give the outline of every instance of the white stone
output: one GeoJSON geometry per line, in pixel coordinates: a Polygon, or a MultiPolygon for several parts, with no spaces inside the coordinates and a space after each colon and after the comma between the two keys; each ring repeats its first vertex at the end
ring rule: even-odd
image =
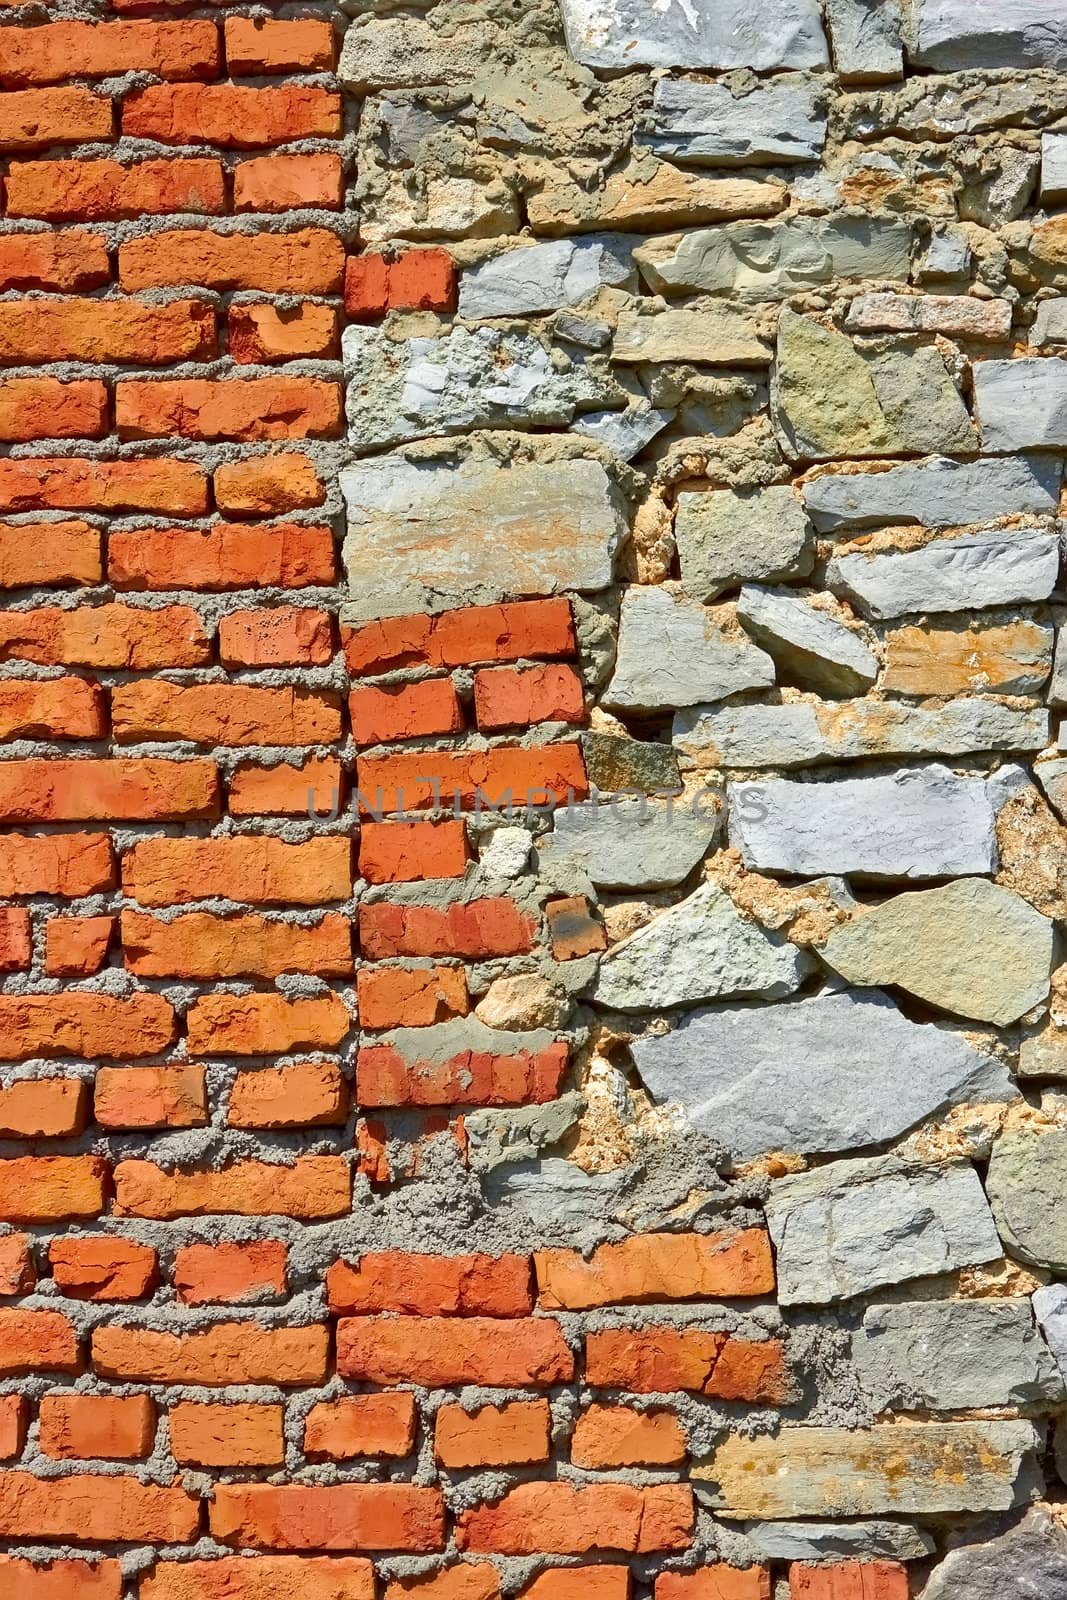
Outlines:
{"type": "Polygon", "coordinates": [[[1031,347],[1040,349],[1059,344],[1067,344],[1067,297],[1060,297],[1040,302],[1034,324],[1029,337],[1031,347]]]}
{"type": "Polygon", "coordinates": [[[973,369],[976,417],[981,427],[983,448],[988,451],[1009,452],[1038,448],[1067,447],[1067,359],[1056,356],[978,362],[973,369]]]}
{"type": "Polygon", "coordinates": [[[487,842],[479,851],[479,859],[485,871],[495,876],[514,879],[524,872],[533,843],[533,837],[529,830],[519,827],[502,827],[495,830],[487,842]]]}
{"type": "Polygon", "coordinates": [[[650,146],[658,155],[689,164],[719,166],[747,164],[817,161],[825,143],[827,122],[823,91],[817,78],[803,74],[787,74],[750,83],[743,92],[736,92],[726,83],[664,78],[655,85],[649,133],[639,134],[639,142],[650,146]]]}
{"type": "Polygon", "coordinates": [[[1011,69],[1038,68],[1067,69],[1067,0],[912,0],[913,16],[909,56],[914,65],[951,72],[974,68],[1011,69]]]}
{"type": "Polygon", "coordinates": [[[744,67],[767,71],[783,67],[815,67],[828,65],[828,53],[817,0],[769,0],[757,14],[745,0],[661,0],[653,6],[646,0],[561,0],[568,48],[575,59],[592,68],[625,69],[641,66],[674,66],[722,69],[744,67]]]}
{"type": "Polygon", "coordinates": [[[1057,203],[1067,198],[1067,135],[1056,133],[1045,132],[1042,136],[1041,151],[1041,199],[1043,203],[1057,203]]]}
{"type": "Polygon", "coordinates": [[[826,583],[833,592],[846,595],[872,617],[883,619],[919,612],[951,612],[1046,599],[1056,586],[1060,561],[1060,542],[1057,533],[1041,529],[1009,526],[932,541],[916,550],[859,552],[833,558],[826,566],[826,583]]]}
{"type": "Polygon", "coordinates": [[[781,222],[746,222],[699,229],[652,239],[635,250],[635,260],[649,286],[660,293],[735,293],[759,300],[780,300],[801,291],[848,279],[908,280],[911,268],[912,228],[897,219],[870,217],[800,217],[781,222]]]}
{"type": "Polygon", "coordinates": [[[641,712],[691,705],[722,698],[744,690],[766,687],[774,682],[774,662],[743,633],[729,609],[709,610],[664,588],[632,586],[625,591],[621,609],[618,652],[614,672],[600,700],[607,709],[641,712]]]}
{"type": "Polygon", "coordinates": [[[669,806],[653,804],[643,797],[573,805],[555,812],[552,833],[538,840],[538,854],[543,865],[577,868],[597,887],[612,890],[666,888],[682,882],[703,858],[718,836],[721,819],[704,798],[698,805],[679,800],[669,806]]]}
{"type": "Polygon", "coordinates": [[[855,632],[831,615],[791,592],[746,585],[741,591],[737,604],[737,616],[751,636],[773,656],[781,676],[830,695],[862,692],[878,678],[879,662],[855,632]]]}
{"type": "Polygon", "coordinates": [[[621,460],[628,461],[635,457],[672,422],[677,413],[672,409],[658,409],[645,404],[640,404],[623,411],[609,411],[587,412],[576,418],[569,431],[590,437],[608,448],[621,460]]]}
{"type": "Polygon", "coordinates": [[[616,234],[561,240],[508,251],[466,271],[462,275],[458,304],[459,315],[469,319],[521,316],[577,305],[597,294],[603,285],[628,286],[633,282],[632,245],[616,234]]]}

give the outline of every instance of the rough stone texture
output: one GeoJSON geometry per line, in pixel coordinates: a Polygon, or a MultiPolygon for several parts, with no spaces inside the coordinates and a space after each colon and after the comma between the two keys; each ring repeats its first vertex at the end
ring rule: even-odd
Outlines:
{"type": "Polygon", "coordinates": [[[981,430],[983,447],[993,453],[1067,446],[1067,363],[1059,357],[980,362],[975,369],[975,394],[976,414],[981,430]]]}
{"type": "Polygon", "coordinates": [[[1067,1130],[1038,1124],[1007,1127],[994,1142],[986,1185],[1005,1249],[1025,1261],[1060,1272],[1067,1271],[1067,1221],[1062,1204],[1063,1183],[1067,1174],[1067,1130]]]}
{"type": "Polygon", "coordinates": [[[1058,466],[1029,457],[964,463],[938,458],[926,463],[908,464],[877,472],[825,475],[806,481],[803,491],[804,503],[818,531],[829,533],[894,524],[918,523],[931,528],[980,523],[997,517],[1055,512],[1059,479],[1058,466]]]}
{"type": "Polygon", "coordinates": [[[707,601],[744,580],[778,581],[810,573],[812,565],[812,529],[799,500],[788,487],[772,487],[750,493],[723,491],[699,494],[683,493],[679,496],[675,530],[683,590],[696,600],[707,601]]]}
{"type": "Polygon", "coordinates": [[[580,870],[596,887],[607,889],[660,889],[681,883],[710,849],[719,832],[720,816],[703,805],[680,803],[669,808],[643,800],[617,799],[605,804],[576,805],[556,812],[552,833],[537,842],[541,865],[551,871],[570,868],[580,870]]]}
{"type": "Polygon", "coordinates": [[[846,1559],[867,1560],[880,1557],[901,1561],[921,1560],[932,1552],[934,1542],[922,1529],[902,1522],[881,1519],[876,1521],[791,1523],[770,1521],[747,1523],[744,1528],[745,1535],[761,1557],[800,1562],[835,1562],[846,1559]]]}
{"type": "Polygon", "coordinates": [[[1049,0],[1037,10],[1025,0],[914,0],[909,57],[916,66],[952,71],[975,67],[1014,68],[1050,67],[1062,70],[1067,67],[1067,9],[1062,0],[1049,0]]]}
{"type": "Polygon", "coordinates": [[[1013,526],[934,540],[919,549],[852,554],[836,557],[827,565],[827,582],[836,592],[849,596],[874,618],[889,618],[917,612],[975,610],[997,605],[1046,599],[1057,584],[1061,547],[1055,531],[1013,526]]]}
{"type": "Polygon", "coordinates": [[[631,260],[632,244],[622,236],[608,236],[544,243],[528,249],[508,251],[463,274],[458,303],[459,315],[471,319],[520,316],[552,311],[567,306],[575,306],[596,296],[603,285],[630,286],[634,274],[631,260]]]}
{"type": "Polygon", "coordinates": [[[819,82],[814,76],[785,74],[765,81],[751,83],[746,92],[736,93],[729,85],[663,78],[655,86],[649,134],[642,139],[656,154],[694,165],[722,166],[818,160],[826,138],[826,119],[819,82]]]}
{"type": "Polygon", "coordinates": [[[742,690],[764,687],[774,682],[773,660],[755,645],[738,626],[732,612],[709,612],[690,600],[660,588],[630,588],[625,595],[620,619],[618,652],[614,673],[603,693],[602,703],[612,709],[632,712],[690,705],[723,698],[742,690]]]}
{"type": "Polygon", "coordinates": [[[1063,1398],[1063,1379],[1035,1327],[1027,1301],[975,1302],[956,1300],[869,1306],[852,1347],[860,1378],[878,1410],[928,1408],[939,1412],[991,1406],[1030,1406],[1045,1401],[1056,1403],[1063,1398]]]}
{"type": "Polygon", "coordinates": [[[773,656],[780,679],[829,695],[845,695],[863,692],[877,680],[879,669],[878,660],[857,634],[836,618],[786,590],[775,591],[747,584],[741,591],[736,611],[747,632],[773,656]]]}
{"type": "Polygon", "coordinates": [[[1014,1600],[1014,1596],[1040,1595],[1059,1600],[1067,1584],[1067,1530],[1060,1519],[1041,1506],[1031,1508],[1021,1520],[988,1540],[969,1542],[949,1552],[930,1578],[924,1592],[924,1600],[956,1600],[964,1594],[971,1600],[1014,1600]]]}
{"type": "Polygon", "coordinates": [[[899,78],[904,74],[899,10],[896,4],[885,5],[879,0],[827,0],[826,14],[832,46],[833,64],[843,81],[860,83],[879,82],[899,78]]]}
{"type": "Polygon", "coordinates": [[[612,351],[614,361],[641,362],[689,361],[719,365],[769,365],[772,347],[760,321],[750,314],[721,305],[702,310],[666,310],[648,314],[625,312],[620,315],[612,351]]]}
{"type": "Polygon", "coordinates": [[[719,293],[732,291],[745,297],[779,299],[838,280],[869,278],[907,281],[912,240],[911,228],[895,220],[866,218],[799,218],[783,222],[747,223],[668,236],[650,241],[635,250],[635,259],[648,286],[661,293],[719,293]]]}
{"type": "Polygon", "coordinates": [[[587,66],[616,69],[637,66],[680,66],[698,68],[750,67],[758,70],[825,65],[829,59],[816,0],[772,0],[769,10],[757,22],[739,0],[726,0],[722,5],[700,0],[690,7],[672,0],[651,15],[635,0],[563,0],[562,9],[570,52],[587,66]]]}

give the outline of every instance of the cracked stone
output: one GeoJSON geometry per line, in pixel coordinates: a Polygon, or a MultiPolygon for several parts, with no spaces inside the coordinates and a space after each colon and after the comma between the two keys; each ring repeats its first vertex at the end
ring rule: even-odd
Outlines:
{"type": "Polygon", "coordinates": [[[783,67],[816,67],[830,64],[817,0],[769,0],[757,16],[743,0],[670,0],[651,8],[641,0],[561,0],[568,47],[573,57],[588,67],[625,70],[637,66],[673,66],[720,69],[746,67],[765,71],[783,67]]]}
{"type": "Polygon", "coordinates": [[[1058,504],[1060,465],[1027,457],[964,463],[936,457],[927,462],[906,464],[885,470],[826,474],[806,480],[802,489],[804,502],[818,532],[833,533],[888,524],[920,524],[928,528],[951,527],[987,522],[1000,517],[1040,513],[1054,514],[1058,504]]]}
{"type": "Polygon", "coordinates": [[[737,164],[817,161],[825,143],[827,122],[823,90],[818,78],[804,74],[786,74],[766,80],[752,81],[736,92],[729,84],[665,78],[656,82],[648,133],[639,133],[638,140],[662,156],[696,165],[723,166],[737,164]]]}
{"type": "Polygon", "coordinates": [[[1060,559],[1060,542],[1057,533],[1040,528],[1008,527],[937,539],[915,550],[858,552],[835,557],[826,565],[826,581],[831,590],[846,595],[874,618],[883,619],[925,611],[950,612],[1047,599],[1057,583],[1060,559]]]}
{"type": "Polygon", "coordinates": [[[737,615],[749,634],[774,657],[780,678],[831,696],[861,693],[876,681],[879,670],[878,660],[856,633],[828,613],[788,590],[773,590],[747,584],[741,591],[737,604],[737,615]]]}
{"type": "Polygon", "coordinates": [[[624,594],[620,619],[618,651],[613,675],[602,695],[602,704],[609,709],[645,712],[721,699],[742,690],[765,687],[774,682],[774,662],[738,628],[732,609],[723,607],[713,612],[666,589],[630,587],[624,594]]]}
{"type": "Polygon", "coordinates": [[[884,0],[826,0],[826,15],[831,39],[834,67],[844,83],[874,83],[892,80],[904,76],[899,6],[893,1],[887,5],[884,0]]]}
{"type": "Polygon", "coordinates": [[[464,272],[458,300],[459,316],[471,319],[518,316],[540,313],[577,305],[595,296],[604,284],[627,288],[633,286],[632,242],[616,234],[575,240],[561,240],[508,251],[464,272]]]}

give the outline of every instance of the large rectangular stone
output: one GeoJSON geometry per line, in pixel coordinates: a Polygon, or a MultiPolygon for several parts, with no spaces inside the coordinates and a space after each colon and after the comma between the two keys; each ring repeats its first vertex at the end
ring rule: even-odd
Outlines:
{"type": "Polygon", "coordinates": [[[502,464],[487,458],[409,460],[400,455],[388,455],[347,467],[339,476],[348,514],[348,532],[343,551],[350,599],[344,619],[356,621],[494,602],[510,596],[545,596],[566,590],[594,591],[611,583],[614,554],[627,528],[624,504],[599,462],[579,459],[502,464]]]}
{"type": "Polygon", "coordinates": [[[803,486],[803,500],[817,531],[830,533],[890,524],[920,524],[932,528],[970,525],[1012,515],[1054,514],[1058,504],[1061,469],[1059,462],[1030,457],[964,463],[935,456],[927,461],[879,470],[825,473],[808,479],[803,486]]]}
{"type": "Polygon", "coordinates": [[[973,68],[1012,69],[1045,68],[1067,69],[1067,0],[911,0],[909,55],[913,65],[952,72],[973,68]]]}
{"type": "Polygon", "coordinates": [[[639,66],[673,66],[720,69],[747,67],[764,71],[784,67],[815,67],[828,65],[829,59],[817,0],[768,0],[757,14],[745,0],[664,0],[653,6],[646,0],[562,0],[563,18],[569,52],[586,66],[623,70],[639,66]]]}
{"type": "Polygon", "coordinates": [[[833,592],[844,594],[873,618],[884,619],[915,613],[972,611],[993,606],[1045,600],[1056,586],[1060,562],[1060,538],[1052,529],[1009,526],[929,542],[911,550],[863,550],[834,558],[826,564],[826,583],[833,592]]]}
{"type": "Polygon", "coordinates": [[[639,142],[651,147],[657,154],[694,165],[719,166],[817,161],[825,143],[827,122],[824,93],[817,78],[806,74],[787,74],[753,83],[742,93],[723,83],[664,78],[655,85],[649,132],[638,134],[639,142]]]}
{"type": "Polygon", "coordinates": [[[843,279],[909,280],[913,233],[911,225],[891,218],[844,217],[840,218],[800,217],[781,222],[742,222],[699,229],[649,240],[634,252],[643,279],[659,293],[738,293],[752,299],[778,300],[843,279]]]}
{"type": "Polygon", "coordinates": [[[773,350],[769,332],[751,315],[724,304],[701,310],[669,310],[643,315],[637,311],[620,314],[612,352],[614,360],[637,363],[679,361],[704,364],[769,366],[773,350]]]}
{"type": "Polygon", "coordinates": [[[633,277],[632,242],[622,235],[604,235],[554,241],[507,251],[463,272],[457,306],[460,316],[474,320],[482,318],[520,316],[547,312],[566,306],[573,306],[595,296],[603,285],[630,287],[633,277]]]}
{"type": "Polygon", "coordinates": [[[1065,1390],[1057,1365],[1036,1329],[1028,1299],[979,1301],[936,1300],[869,1306],[853,1342],[853,1357],[864,1388],[877,1411],[928,1409],[943,1411],[1062,1402],[1065,1390]]]}
{"type": "Polygon", "coordinates": [[[976,416],[981,428],[983,448],[988,451],[1007,452],[1044,448],[1062,448],[1067,446],[1067,360],[1058,356],[977,362],[973,369],[976,416]]]}
{"type": "MultiPolygon", "coordinates": [[[[926,623],[905,625],[887,632],[885,639],[885,668],[881,686],[889,693],[920,697],[988,693],[1031,695],[1039,692],[1048,679],[1053,662],[1054,628],[1026,617],[976,628],[972,619],[966,615],[954,623],[936,626],[926,623]]],[[[1056,704],[1054,678],[1049,697],[1056,704]]]]}

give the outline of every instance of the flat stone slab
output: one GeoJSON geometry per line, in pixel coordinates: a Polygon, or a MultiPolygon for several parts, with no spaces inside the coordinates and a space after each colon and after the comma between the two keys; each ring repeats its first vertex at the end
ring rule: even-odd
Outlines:
{"type": "Polygon", "coordinates": [[[518,316],[541,313],[579,304],[597,294],[603,285],[630,287],[635,277],[632,259],[632,241],[618,235],[605,235],[561,240],[508,251],[466,271],[462,275],[458,303],[459,316],[470,319],[518,316]]]}
{"type": "Polygon", "coordinates": [[[863,1386],[878,1411],[928,1409],[946,1411],[1063,1402],[1064,1386],[1057,1365],[1036,1329],[1028,1300],[949,1301],[921,1301],[868,1307],[853,1343],[853,1357],[863,1386]]]}
{"type": "Polygon", "coordinates": [[[562,0],[563,19],[569,53],[586,66],[622,70],[639,66],[673,66],[722,69],[744,67],[765,71],[785,67],[814,67],[828,65],[829,58],[817,0],[767,0],[767,6],[757,16],[743,0],[667,0],[653,8],[642,0],[562,0]]]}
{"type": "Polygon", "coordinates": [[[1043,1506],[1032,1507],[1021,1521],[987,1542],[976,1541],[950,1550],[933,1571],[923,1592],[924,1600],[1031,1600],[1031,1596],[1047,1600],[1063,1600],[1067,1593],[1067,1528],[1043,1506]]]}
{"type": "Polygon", "coordinates": [[[1008,338],[1012,328],[1012,304],[1004,299],[985,300],[966,295],[944,296],[878,292],[857,296],[851,304],[846,321],[847,329],[861,332],[939,333],[949,337],[998,341],[1008,338]]]}
{"type": "Polygon", "coordinates": [[[618,649],[614,672],[600,699],[606,708],[642,712],[691,705],[774,683],[774,663],[737,624],[732,609],[709,611],[687,598],[660,587],[631,587],[625,591],[621,609],[618,649]]]}
{"type": "Polygon", "coordinates": [[[656,83],[649,123],[650,132],[638,132],[638,142],[650,147],[659,155],[694,165],[770,164],[817,161],[825,144],[827,123],[824,92],[818,78],[805,74],[786,74],[753,83],[743,92],[734,92],[728,84],[665,78],[656,83]]]}
{"type": "Polygon", "coordinates": [[[754,491],[715,490],[707,492],[682,491],[678,496],[675,530],[683,590],[695,600],[706,601],[747,579],[778,580],[810,574],[813,563],[813,528],[801,502],[789,486],[774,486],[754,491]]]}
{"type": "Polygon", "coordinates": [[[1067,1285],[1060,1283],[1052,1283],[1039,1288],[1032,1297],[1032,1303],[1037,1322],[1065,1380],[1067,1380],[1067,1285]]]}
{"type": "Polygon", "coordinates": [[[935,540],[916,550],[857,552],[833,558],[826,567],[826,583],[834,592],[848,596],[872,617],[883,619],[922,612],[949,612],[1043,600],[1050,595],[1057,582],[1060,559],[1060,539],[1056,532],[1039,528],[1006,527],[935,540]]]}
{"type": "MultiPolygon", "coordinates": [[[[883,1287],[1000,1259],[1002,1247],[978,1174],[964,1162],[942,1167],[910,1168],[893,1156],[836,1162],[773,1182],[765,1209],[776,1251],[780,1304],[826,1305],[883,1287]]],[[[855,1513],[891,1509],[886,1506],[853,1507],[855,1513]]],[[[781,1515],[787,1513],[756,1511],[752,1515],[781,1515]]]]}
{"type": "Polygon", "coordinates": [[[975,411],[981,430],[983,449],[993,452],[1009,452],[1033,449],[1053,449],[1067,446],[1067,360],[1057,356],[977,362],[973,367],[975,411]]]}
{"type": "Polygon", "coordinates": [[[597,887],[613,890],[666,888],[681,883],[698,864],[718,838],[722,818],[707,809],[706,801],[698,809],[683,801],[669,807],[639,799],[617,799],[610,802],[579,804],[555,812],[552,833],[537,840],[538,855],[545,865],[575,866],[597,887]]]}
{"type": "Polygon", "coordinates": [[[897,986],[943,1010],[1004,1027],[1046,999],[1053,965],[1055,925],[1014,892],[981,878],[959,879],[946,886],[902,895],[859,913],[851,922],[834,931],[819,952],[824,962],[852,984],[897,986]]]}
{"type": "Polygon", "coordinates": [[[919,524],[932,528],[978,524],[1013,515],[1056,514],[1061,472],[1059,463],[1030,457],[964,463],[936,457],[926,462],[897,466],[885,471],[824,474],[803,484],[803,501],[818,532],[832,533],[891,524],[919,524]]]}
{"type": "Polygon", "coordinates": [[[878,678],[879,662],[857,634],[831,615],[788,590],[774,590],[746,584],[737,601],[737,615],[748,633],[773,656],[781,676],[823,693],[834,695],[863,693],[878,678]]]}
{"type": "Polygon", "coordinates": [[[729,305],[700,310],[674,309],[645,313],[625,311],[619,315],[612,354],[616,362],[651,363],[676,361],[718,365],[768,366],[772,358],[772,344],[763,323],[750,314],[729,305]]]}
{"type": "Polygon", "coordinates": [[[1051,1125],[1032,1124],[1009,1127],[1000,1134],[993,1145],[986,1182],[987,1190],[999,1232],[1008,1251],[1026,1262],[1061,1273],[1067,1272],[1067,1206],[1063,1205],[1067,1187],[1067,1130],[1051,1125]]]}
{"type": "Polygon", "coordinates": [[[685,901],[658,916],[603,956],[590,993],[597,1004],[621,1011],[645,1011],[697,1003],[722,996],[753,995],[773,999],[792,994],[815,967],[813,958],[778,935],[742,918],[725,891],[706,883],[685,901]]]}
{"type": "MultiPolygon", "coordinates": [[[[947,625],[908,624],[887,632],[885,639],[885,669],[881,687],[889,693],[921,697],[992,693],[1021,696],[1037,694],[1046,683],[1053,664],[1054,628],[1026,617],[1000,624],[979,625],[977,620],[966,616],[947,625]]],[[[1055,703],[1054,683],[1049,698],[1055,703]]]]}
{"type": "Polygon", "coordinates": [[[913,65],[951,72],[974,68],[1013,69],[1048,67],[1058,70],[1067,69],[1067,0],[983,0],[913,0],[908,54],[913,65]]]}
{"type": "Polygon", "coordinates": [[[660,293],[712,293],[733,292],[757,300],[778,300],[843,279],[909,280],[913,234],[909,224],[893,219],[856,217],[840,218],[801,217],[781,222],[744,222],[652,238],[635,250],[635,260],[648,286],[660,293]]]}
{"type": "Polygon", "coordinates": [[[990,873],[996,868],[994,809],[984,784],[936,764],[882,776],[804,782],[780,779],[728,785],[729,842],[741,850],[745,865],[751,869],[807,877],[836,874],[910,880],[990,873]]]}
{"type": "Polygon", "coordinates": [[[350,599],[344,618],[355,621],[494,602],[515,595],[542,596],[564,591],[594,591],[611,583],[615,552],[628,526],[624,505],[601,463],[591,460],[519,463],[504,468],[492,459],[408,460],[400,455],[386,455],[350,466],[339,475],[348,515],[348,532],[343,551],[350,599]]]}
{"type": "Polygon", "coordinates": [[[647,1035],[630,1046],[637,1070],[656,1101],[681,1103],[691,1124],[716,1138],[740,1161],[771,1151],[834,1154],[889,1141],[944,1105],[970,1101],[1005,1101],[1018,1096],[1005,1066],[978,1052],[961,1033],[908,1020],[886,995],[827,992],[812,998],[774,1005],[707,1006],[683,1018],[671,1033],[647,1035]]]}
{"type": "Polygon", "coordinates": [[[889,1559],[904,1562],[923,1559],[935,1550],[934,1540],[923,1530],[909,1523],[886,1520],[868,1520],[849,1522],[796,1522],[772,1521],[747,1523],[743,1529],[745,1536],[762,1559],[813,1563],[855,1560],[889,1559]]]}

